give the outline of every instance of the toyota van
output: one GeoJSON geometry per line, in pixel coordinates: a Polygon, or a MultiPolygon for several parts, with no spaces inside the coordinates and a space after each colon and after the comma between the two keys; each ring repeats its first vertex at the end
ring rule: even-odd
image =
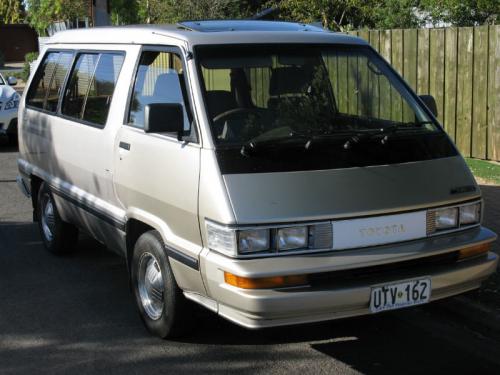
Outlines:
{"type": "Polygon", "coordinates": [[[497,268],[498,257],[489,249],[497,235],[480,224],[484,206],[478,186],[459,152],[436,119],[436,103],[431,96],[417,96],[391,66],[364,40],[303,24],[262,21],[192,21],[170,26],[138,26],[98,28],[57,33],[45,45],[19,104],[19,187],[33,203],[33,216],[46,249],[56,255],[71,252],[80,232],[88,234],[125,257],[130,283],[142,320],[152,333],[164,338],[179,335],[190,327],[194,302],[243,327],[257,328],[306,323],[380,312],[423,304],[475,289],[497,268]]]}

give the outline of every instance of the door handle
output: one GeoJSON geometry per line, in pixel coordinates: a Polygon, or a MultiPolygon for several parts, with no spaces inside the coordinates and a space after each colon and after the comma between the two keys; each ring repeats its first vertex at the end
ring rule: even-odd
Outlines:
{"type": "Polygon", "coordinates": [[[125,156],[129,153],[131,146],[129,143],[120,141],[119,144],[119,148],[118,153],[120,161],[121,160],[123,160],[125,156]]]}
{"type": "Polygon", "coordinates": [[[129,143],[120,141],[119,146],[119,147],[128,151],[130,151],[131,145],[129,143]]]}

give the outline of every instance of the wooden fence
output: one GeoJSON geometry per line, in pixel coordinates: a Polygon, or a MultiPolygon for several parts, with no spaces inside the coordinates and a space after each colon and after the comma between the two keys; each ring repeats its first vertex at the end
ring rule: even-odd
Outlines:
{"type": "Polygon", "coordinates": [[[432,94],[436,99],[439,119],[464,156],[500,161],[500,25],[456,28],[375,30],[355,31],[351,33],[367,40],[399,72],[418,94],[432,94]]]}

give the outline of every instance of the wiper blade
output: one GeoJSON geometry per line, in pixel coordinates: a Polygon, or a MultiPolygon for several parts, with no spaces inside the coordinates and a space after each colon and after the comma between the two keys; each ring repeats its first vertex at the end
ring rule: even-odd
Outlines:
{"type": "Polygon", "coordinates": [[[369,129],[355,132],[344,144],[343,148],[347,150],[352,148],[355,144],[359,143],[364,140],[370,140],[378,136],[381,136],[380,143],[383,145],[387,144],[390,138],[396,131],[401,130],[413,130],[422,128],[423,125],[430,124],[435,124],[431,121],[421,121],[423,122],[406,123],[396,124],[376,129],[369,129]]]}
{"type": "Polygon", "coordinates": [[[290,132],[288,136],[280,137],[275,137],[263,140],[252,140],[242,145],[240,152],[243,156],[251,156],[256,152],[263,147],[267,146],[271,146],[290,145],[297,144],[297,142],[301,145],[309,140],[310,136],[300,133],[290,132]]]}
{"type": "MultiPolygon", "coordinates": [[[[352,148],[354,145],[359,143],[364,140],[368,140],[373,138],[377,136],[393,132],[397,129],[399,125],[392,125],[394,126],[380,128],[376,129],[372,129],[361,131],[357,131],[344,143],[343,148],[347,150],[352,148]]],[[[384,139],[388,140],[388,136],[386,135],[382,138],[381,143],[384,144],[384,139]]]]}

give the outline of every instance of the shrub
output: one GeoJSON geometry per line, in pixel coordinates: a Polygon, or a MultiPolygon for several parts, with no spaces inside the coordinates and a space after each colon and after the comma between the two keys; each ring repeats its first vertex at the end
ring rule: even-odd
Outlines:
{"type": "Polygon", "coordinates": [[[25,61],[22,72],[21,73],[21,79],[26,82],[28,80],[30,73],[30,64],[38,58],[38,52],[30,52],[25,55],[25,61]]]}

